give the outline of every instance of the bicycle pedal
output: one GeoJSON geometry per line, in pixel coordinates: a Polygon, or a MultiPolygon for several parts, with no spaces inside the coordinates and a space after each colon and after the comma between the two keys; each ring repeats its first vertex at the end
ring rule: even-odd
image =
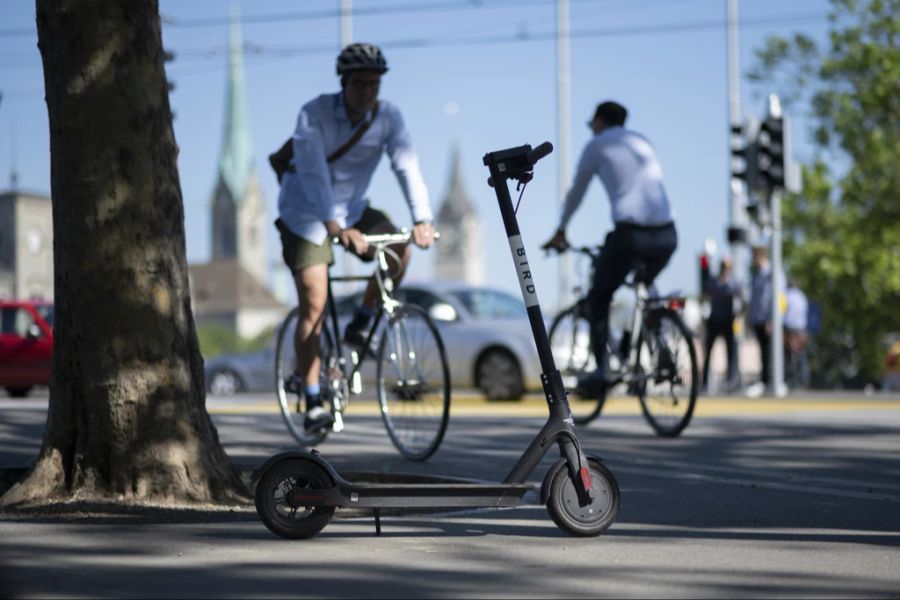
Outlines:
{"type": "Polygon", "coordinates": [[[362,384],[361,375],[357,370],[353,374],[351,383],[350,388],[350,392],[355,395],[361,394],[362,390],[362,384]]]}

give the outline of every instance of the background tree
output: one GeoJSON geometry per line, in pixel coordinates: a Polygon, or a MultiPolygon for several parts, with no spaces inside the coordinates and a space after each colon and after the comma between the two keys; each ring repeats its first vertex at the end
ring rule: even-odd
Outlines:
{"type": "Polygon", "coordinates": [[[189,298],[183,211],[162,46],[158,6],[156,0],[36,0],[36,16],[50,126],[56,317],[48,422],[41,452],[31,474],[2,498],[5,505],[64,498],[167,502],[213,502],[240,499],[246,491],[221,447],[206,409],[202,364],[189,298]]]}
{"type": "Polygon", "coordinates": [[[811,356],[822,383],[840,383],[835,380],[855,377],[865,380],[877,378],[883,367],[885,334],[900,331],[900,125],[900,0],[832,0],[828,46],[824,51],[809,37],[798,33],[791,39],[771,36],[758,54],[750,79],[780,93],[787,100],[790,112],[811,117],[815,158],[803,167],[803,193],[786,197],[784,205],[785,257],[790,272],[822,309],[823,323],[811,356]]]}

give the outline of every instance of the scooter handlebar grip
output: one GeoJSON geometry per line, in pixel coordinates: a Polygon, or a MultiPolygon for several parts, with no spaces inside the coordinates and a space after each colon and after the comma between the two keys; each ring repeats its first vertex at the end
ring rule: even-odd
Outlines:
{"type": "Polygon", "coordinates": [[[531,165],[533,165],[553,151],[553,145],[549,142],[544,142],[533,149],[527,154],[526,159],[531,165]]]}

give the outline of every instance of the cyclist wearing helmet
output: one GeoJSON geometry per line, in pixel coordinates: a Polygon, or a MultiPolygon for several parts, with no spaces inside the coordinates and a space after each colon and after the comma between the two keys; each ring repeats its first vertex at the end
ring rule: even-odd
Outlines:
{"type": "Polygon", "coordinates": [[[565,231],[572,216],[581,203],[588,185],[595,174],[602,182],[610,202],[614,229],[608,233],[601,253],[596,261],[591,291],[588,296],[592,326],[592,346],[598,367],[596,372],[579,381],[577,392],[584,396],[595,396],[605,389],[606,342],[608,337],[608,316],[613,294],[631,272],[642,262],[646,267],[644,281],[649,287],[668,262],[678,245],[671,206],[663,185],[661,168],[652,146],[642,135],[624,128],[628,110],[617,102],[607,101],[598,105],[594,117],[588,124],[594,134],[582,153],[572,186],[567,194],[558,229],[543,248],[562,250],[568,247],[565,231]]]}
{"type": "MultiPolygon", "coordinates": [[[[292,272],[299,300],[300,317],[295,335],[296,371],[286,383],[287,390],[306,397],[305,429],[310,430],[330,426],[333,416],[323,408],[319,386],[319,335],[327,299],[327,272],[332,261],[331,239],[336,237],[343,247],[365,260],[372,260],[362,234],[398,231],[384,213],[369,206],[366,193],[375,169],[383,154],[387,154],[414,221],[412,239],[418,247],[427,248],[433,240],[432,212],[416,154],[398,108],[390,102],[378,99],[380,80],[388,67],[381,50],[374,45],[357,43],[346,46],[338,56],[336,68],[342,87],[339,93],[321,95],[302,106],[292,139],[293,157],[281,181],[277,227],[281,235],[284,260],[292,272]]],[[[377,308],[378,288],[373,278],[368,285],[363,303],[344,334],[348,343],[360,346],[364,343],[362,334],[377,308]]],[[[411,255],[408,245],[393,246],[401,264],[390,264],[397,284],[402,277],[411,255]]]]}

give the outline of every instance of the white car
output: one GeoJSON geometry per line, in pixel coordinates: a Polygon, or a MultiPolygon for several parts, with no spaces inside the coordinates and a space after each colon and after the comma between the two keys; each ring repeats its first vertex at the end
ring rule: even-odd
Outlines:
{"type": "Polygon", "coordinates": [[[452,384],[456,388],[479,388],[490,399],[519,399],[526,390],[541,389],[540,375],[541,369],[529,320],[521,298],[498,289],[458,284],[421,284],[409,283],[401,286],[396,296],[404,302],[417,305],[427,311],[437,325],[446,348],[452,384]]]}
{"type": "MultiPolygon", "coordinates": [[[[521,298],[497,289],[456,284],[429,284],[403,283],[394,295],[400,300],[421,307],[432,317],[444,341],[453,388],[478,388],[490,399],[520,399],[526,390],[541,389],[540,374],[541,370],[526,311],[521,298]]],[[[220,356],[206,361],[205,370],[208,391],[213,394],[226,395],[241,391],[274,391],[274,342],[261,351],[220,356]]],[[[363,294],[359,292],[338,299],[337,304],[341,334],[363,294]]],[[[373,375],[364,368],[363,375],[366,380],[373,375]]]]}

